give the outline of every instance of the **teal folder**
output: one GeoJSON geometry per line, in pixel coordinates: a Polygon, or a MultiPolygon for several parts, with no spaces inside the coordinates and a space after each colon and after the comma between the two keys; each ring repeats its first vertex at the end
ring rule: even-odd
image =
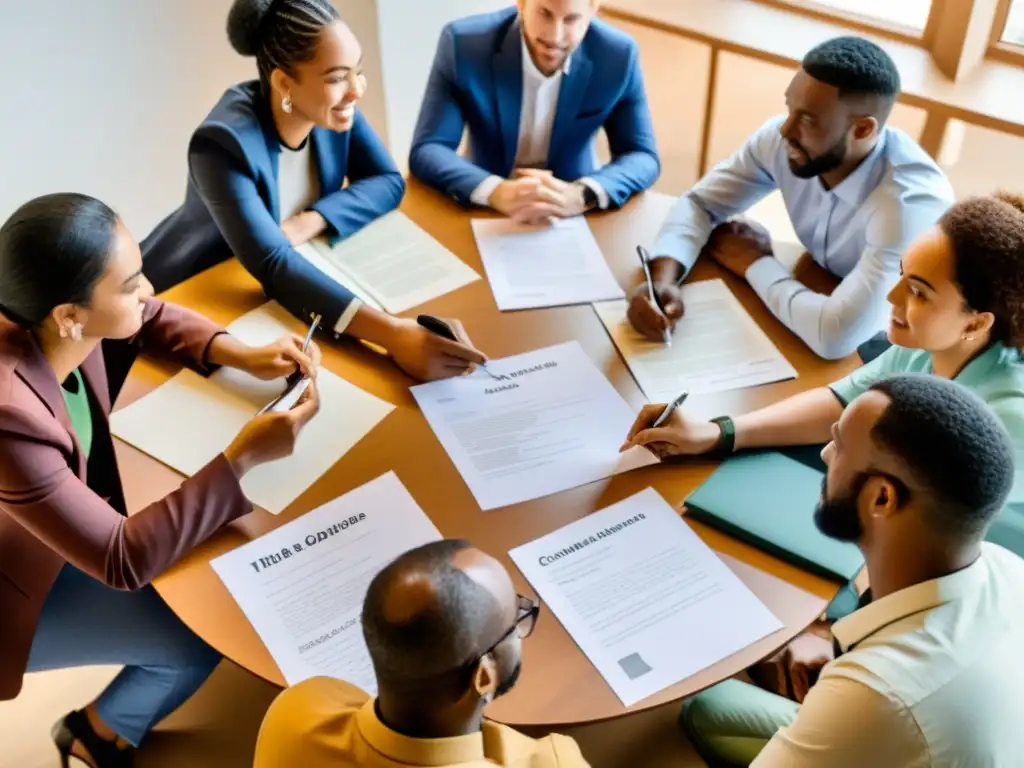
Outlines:
{"type": "Polygon", "coordinates": [[[814,522],[814,510],[820,498],[824,473],[814,467],[809,452],[793,452],[789,455],[773,451],[740,454],[729,458],[686,501],[690,515],[789,562],[823,577],[850,581],[863,566],[863,558],[857,546],[830,539],[819,531],[814,522]]]}

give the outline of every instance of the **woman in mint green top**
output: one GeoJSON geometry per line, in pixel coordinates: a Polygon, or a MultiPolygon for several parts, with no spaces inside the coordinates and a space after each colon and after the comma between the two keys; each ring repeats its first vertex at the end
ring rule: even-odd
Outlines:
{"type": "MultiPolygon", "coordinates": [[[[892,305],[888,336],[894,346],[865,366],[831,386],[813,389],[730,421],[735,430],[734,449],[826,443],[845,405],[879,380],[895,374],[919,372],[951,378],[979,395],[1001,419],[1014,442],[1018,460],[1016,480],[1008,508],[990,529],[989,538],[1024,556],[1024,362],[1020,361],[1024,340],[1024,198],[1004,194],[961,201],[948,210],[934,229],[915,240],[901,260],[901,278],[887,297],[892,305]]],[[[629,436],[632,443],[646,446],[661,457],[702,454],[721,447],[725,430],[719,424],[692,419],[677,410],[664,428],[649,428],[665,406],[651,404],[642,411],[629,436]]]]}

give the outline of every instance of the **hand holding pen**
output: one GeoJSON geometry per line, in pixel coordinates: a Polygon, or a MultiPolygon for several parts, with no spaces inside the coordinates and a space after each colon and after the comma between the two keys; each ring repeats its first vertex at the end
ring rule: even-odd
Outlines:
{"type": "Polygon", "coordinates": [[[645,248],[638,246],[637,251],[645,279],[631,294],[628,315],[630,321],[636,330],[651,341],[659,341],[671,347],[671,333],[676,323],[683,315],[682,293],[678,284],[683,272],[682,266],[672,259],[662,258],[653,260],[645,248]]]}

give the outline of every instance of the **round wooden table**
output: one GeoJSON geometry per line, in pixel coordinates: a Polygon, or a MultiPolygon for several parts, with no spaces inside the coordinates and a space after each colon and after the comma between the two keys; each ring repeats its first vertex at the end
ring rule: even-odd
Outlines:
{"type": "MultiPolygon", "coordinates": [[[[398,407],[279,517],[259,510],[229,525],[157,579],[156,589],[185,623],[224,656],[264,679],[283,686],[283,677],[253,628],[209,564],[211,559],[255,538],[393,469],[444,536],[468,539],[506,564],[520,592],[533,592],[506,555],[509,550],[651,486],[676,506],[714,470],[716,461],[699,458],[676,466],[655,466],[501,510],[482,512],[407,391],[413,382],[380,354],[353,341],[324,345],[324,365],[338,375],[398,407]]],[[[814,621],[838,586],[693,521],[689,523],[777,616],[786,628],[629,708],[623,706],[553,615],[543,615],[535,632],[524,645],[523,675],[514,692],[489,706],[489,716],[516,726],[551,726],[584,723],[617,717],[683,698],[731,676],[776,651],[814,621]]],[[[646,401],[590,305],[507,313],[498,312],[487,281],[483,279],[412,311],[461,319],[476,345],[492,358],[504,357],[576,339],[630,405],[638,410],[646,401]]],[[[741,281],[727,277],[730,288],[799,372],[799,379],[767,386],[690,398],[686,412],[706,418],[749,411],[803,390],[835,381],[856,366],[853,359],[836,363],[820,361],[765,309],[754,293],[741,281]]],[[[674,200],[648,192],[621,210],[592,216],[589,223],[618,280],[627,290],[641,277],[634,250],[638,242],[650,245],[674,200]]],[[[258,285],[233,259],[175,288],[165,297],[225,324],[266,301],[258,285]]],[[[413,180],[401,208],[412,220],[483,275],[467,212],[413,180]]],[[[171,492],[182,476],[119,441],[117,449],[129,507],[132,511],[171,492]]],[[[164,381],[173,371],[142,360],[134,369],[118,405],[122,406],[164,381]]],[[[725,276],[708,259],[695,268],[691,280],[725,276]]],[[[304,325],[295,319],[295,332],[304,333],[304,325]]]]}

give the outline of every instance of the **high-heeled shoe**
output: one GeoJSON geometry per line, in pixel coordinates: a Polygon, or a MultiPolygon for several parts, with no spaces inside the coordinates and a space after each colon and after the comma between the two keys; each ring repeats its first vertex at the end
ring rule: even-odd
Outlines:
{"type": "Polygon", "coordinates": [[[87,751],[93,768],[131,768],[133,760],[133,749],[119,749],[115,742],[106,740],[96,734],[84,712],[76,710],[71,712],[53,726],[51,733],[61,757],[62,768],[70,768],[69,760],[73,757],[80,759],[72,750],[76,740],[87,751]]]}

